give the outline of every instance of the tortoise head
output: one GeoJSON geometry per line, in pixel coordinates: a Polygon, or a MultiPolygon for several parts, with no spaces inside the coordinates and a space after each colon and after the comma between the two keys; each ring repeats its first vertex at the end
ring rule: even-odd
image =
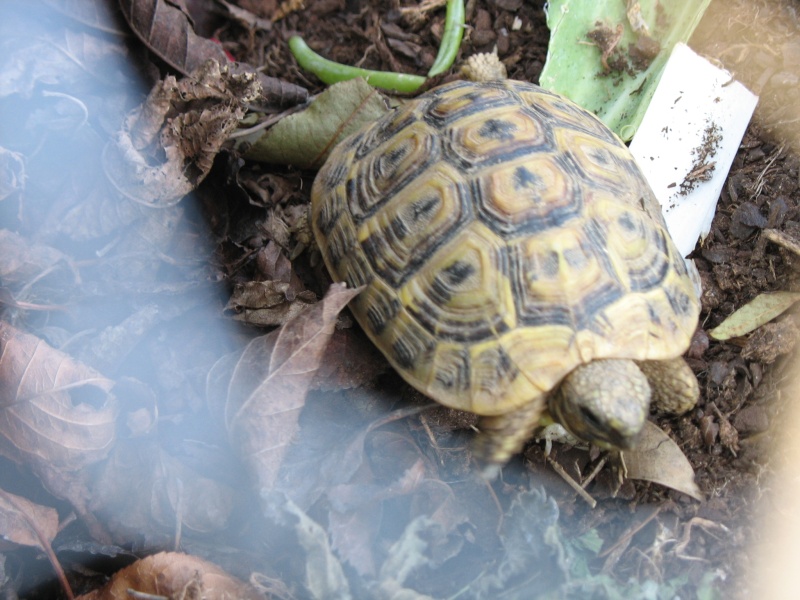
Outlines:
{"type": "Polygon", "coordinates": [[[558,389],[549,396],[549,408],[552,416],[577,438],[603,448],[623,450],[631,448],[645,421],[649,410],[651,391],[647,379],[632,360],[618,359],[600,359],[577,367],[564,379],[558,389]]]}

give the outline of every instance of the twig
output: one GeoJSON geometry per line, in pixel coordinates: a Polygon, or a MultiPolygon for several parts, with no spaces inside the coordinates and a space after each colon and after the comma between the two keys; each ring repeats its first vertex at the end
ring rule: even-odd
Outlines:
{"type": "Polygon", "coordinates": [[[581,487],[585,489],[588,485],[597,475],[605,465],[608,460],[608,455],[604,455],[593,470],[585,480],[581,483],[581,487]]]}
{"type": "Polygon", "coordinates": [[[618,539],[614,544],[605,550],[598,554],[598,558],[602,558],[608,555],[621,545],[626,542],[637,533],[660,513],[660,512],[663,505],[654,508],[651,514],[641,521],[631,527],[622,535],[618,539]]]}
{"type": "Polygon", "coordinates": [[[796,254],[800,255],[800,244],[796,241],[782,232],[774,229],[762,229],[762,236],[768,240],[779,245],[796,254]]]}
{"type": "Polygon", "coordinates": [[[565,482],[585,501],[589,504],[591,508],[595,508],[598,502],[593,498],[556,462],[547,455],[546,460],[556,473],[560,475],[565,482]]]}

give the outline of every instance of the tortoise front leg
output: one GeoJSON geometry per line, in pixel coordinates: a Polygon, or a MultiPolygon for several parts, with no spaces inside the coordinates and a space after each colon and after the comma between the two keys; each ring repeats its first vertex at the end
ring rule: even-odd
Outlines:
{"type": "Polygon", "coordinates": [[[699,396],[699,385],[695,376],[690,367],[682,357],[672,359],[648,361],[637,361],[637,365],[646,377],[651,387],[651,406],[658,411],[666,413],[680,415],[690,410],[696,406],[699,396]]]}
{"type": "Polygon", "coordinates": [[[521,451],[527,441],[539,426],[543,410],[545,406],[545,396],[538,396],[523,406],[517,409],[502,415],[482,417],[478,424],[480,432],[475,442],[475,456],[484,465],[482,473],[487,479],[495,478],[501,466],[506,464],[511,457],[521,451]]]}

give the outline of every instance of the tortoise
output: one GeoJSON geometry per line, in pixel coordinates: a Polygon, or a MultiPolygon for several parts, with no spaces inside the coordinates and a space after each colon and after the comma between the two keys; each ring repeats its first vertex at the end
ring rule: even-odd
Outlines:
{"type": "Polygon", "coordinates": [[[548,414],[579,439],[609,449],[631,449],[646,419],[651,400],[663,410],[680,413],[696,405],[698,382],[683,357],[699,320],[699,296],[686,265],[667,232],[659,205],[628,149],[599,119],[565,98],[524,81],[502,80],[482,82],[460,81],[444,84],[400,106],[339,143],[320,170],[312,188],[311,226],[332,279],[366,289],[349,304],[356,320],[401,376],[415,388],[445,406],[480,414],[477,454],[490,466],[500,466],[518,452],[548,414]]]}

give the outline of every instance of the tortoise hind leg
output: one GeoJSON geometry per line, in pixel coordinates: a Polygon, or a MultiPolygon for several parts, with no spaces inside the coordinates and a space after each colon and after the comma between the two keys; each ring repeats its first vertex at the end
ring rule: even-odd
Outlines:
{"type": "Polygon", "coordinates": [[[651,386],[652,398],[652,407],[661,412],[679,415],[691,410],[697,403],[699,396],[699,386],[696,378],[690,367],[682,357],[672,359],[637,362],[637,365],[646,377],[651,386]]]}
{"type": "Polygon", "coordinates": [[[488,479],[494,478],[502,466],[506,464],[511,457],[521,451],[527,441],[538,427],[545,403],[545,397],[541,396],[532,400],[520,408],[502,415],[482,417],[479,422],[480,433],[475,441],[475,454],[477,458],[483,465],[482,474],[488,479]]]}

